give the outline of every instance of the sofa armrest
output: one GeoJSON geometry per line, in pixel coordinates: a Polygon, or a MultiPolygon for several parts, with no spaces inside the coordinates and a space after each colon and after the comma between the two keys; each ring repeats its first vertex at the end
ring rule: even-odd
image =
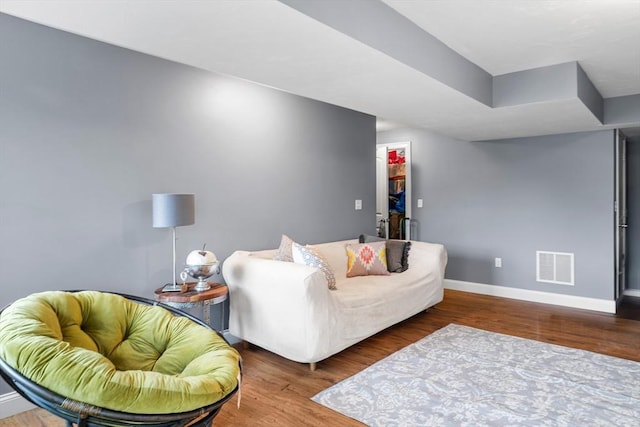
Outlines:
{"type": "Polygon", "coordinates": [[[289,262],[278,261],[257,257],[246,251],[235,251],[223,264],[223,276],[229,288],[230,298],[230,314],[229,325],[231,334],[290,359],[304,363],[315,362],[313,355],[318,354],[318,345],[325,345],[332,321],[330,313],[334,305],[324,274],[317,268],[289,262]]]}
{"type": "Polygon", "coordinates": [[[408,260],[409,265],[409,269],[418,270],[422,274],[433,274],[442,282],[444,278],[445,271],[448,260],[448,255],[445,247],[441,244],[416,241],[411,241],[411,247],[408,260]]]}

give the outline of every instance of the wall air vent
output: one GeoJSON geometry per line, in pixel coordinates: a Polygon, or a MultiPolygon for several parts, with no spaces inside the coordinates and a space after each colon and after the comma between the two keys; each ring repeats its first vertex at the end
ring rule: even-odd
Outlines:
{"type": "Polygon", "coordinates": [[[536,272],[536,281],[542,282],[574,286],[574,253],[569,253],[540,251],[536,251],[536,261],[537,265],[536,272]]]}

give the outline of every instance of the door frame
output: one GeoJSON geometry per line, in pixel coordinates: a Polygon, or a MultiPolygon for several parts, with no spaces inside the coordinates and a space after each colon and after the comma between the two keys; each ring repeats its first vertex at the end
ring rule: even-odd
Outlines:
{"type": "Polygon", "coordinates": [[[614,280],[615,286],[614,294],[617,305],[619,304],[623,296],[626,289],[627,222],[627,157],[626,152],[627,144],[627,140],[623,133],[616,129],[614,135],[615,180],[614,220],[615,262],[615,276],[614,280]]]}
{"type": "Polygon", "coordinates": [[[388,225],[389,208],[388,193],[388,154],[389,148],[381,144],[376,146],[376,235],[381,237],[388,238],[389,234],[388,225]],[[380,226],[384,226],[384,236],[380,235],[380,226]]]}
{"type": "MultiPolygon", "coordinates": [[[[411,240],[411,228],[412,208],[413,201],[412,196],[411,157],[411,141],[403,141],[400,142],[377,144],[376,155],[377,156],[378,148],[382,147],[386,147],[387,155],[387,165],[388,163],[388,151],[396,149],[405,149],[405,161],[406,165],[405,178],[405,217],[410,219],[404,223],[405,227],[405,236],[406,240],[411,240]]],[[[387,212],[383,214],[383,218],[388,221],[388,201],[387,203],[387,212]]],[[[386,183],[386,188],[385,192],[388,199],[388,183],[386,183]]],[[[379,177],[376,175],[376,185],[379,185],[379,177]]],[[[387,222],[386,232],[388,237],[389,226],[387,222]]],[[[379,192],[377,187],[376,192],[376,197],[378,197],[379,192]]],[[[378,205],[378,200],[376,200],[376,204],[378,205]]]]}

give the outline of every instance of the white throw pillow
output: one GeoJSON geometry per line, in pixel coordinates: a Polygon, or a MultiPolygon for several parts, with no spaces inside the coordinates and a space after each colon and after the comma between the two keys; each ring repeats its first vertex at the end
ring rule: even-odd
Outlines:
{"type": "Polygon", "coordinates": [[[273,259],[275,260],[289,262],[293,262],[292,253],[292,244],[295,242],[288,236],[283,234],[281,238],[280,246],[279,246],[278,250],[273,259]]]}
{"type": "Polygon", "coordinates": [[[329,265],[322,256],[311,248],[303,246],[297,243],[293,242],[292,247],[292,252],[293,262],[315,267],[320,269],[325,274],[329,289],[333,290],[337,289],[335,276],[329,265]]]}

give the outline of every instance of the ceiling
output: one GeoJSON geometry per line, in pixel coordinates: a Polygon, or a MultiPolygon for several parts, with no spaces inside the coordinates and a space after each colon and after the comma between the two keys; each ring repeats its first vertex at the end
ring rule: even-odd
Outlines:
{"type": "MultiPolygon", "coordinates": [[[[465,140],[493,139],[613,128],[618,126],[601,124],[576,97],[493,108],[456,89],[374,44],[360,41],[353,33],[374,29],[377,22],[354,21],[349,31],[341,31],[277,0],[158,1],[152,0],[33,0],[27,1],[1,0],[0,11],[42,24],[141,52],[219,73],[236,76],[303,96],[331,103],[377,116],[380,130],[401,126],[423,127],[444,135],[465,140]]],[[[415,26],[437,38],[450,49],[494,76],[574,61],[578,62],[603,98],[640,94],[640,0],[511,0],[431,0],[427,1],[383,0],[382,8],[405,19],[407,28],[415,26]]],[[[383,33],[380,42],[401,50],[399,32],[383,33]]],[[[360,8],[367,0],[343,0],[326,3],[340,12],[349,2],[360,8]]]]}

